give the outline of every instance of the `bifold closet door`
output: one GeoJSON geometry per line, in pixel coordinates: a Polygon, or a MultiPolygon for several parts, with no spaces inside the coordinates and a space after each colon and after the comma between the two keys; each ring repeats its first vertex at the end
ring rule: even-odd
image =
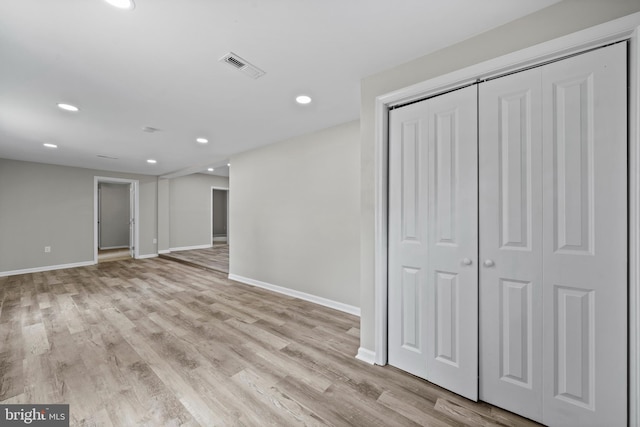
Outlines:
{"type": "Polygon", "coordinates": [[[391,111],[390,117],[389,254],[389,363],[471,399],[477,400],[478,383],[477,334],[478,309],[477,274],[477,95],[475,87],[468,87],[391,111]]]}
{"type": "Polygon", "coordinates": [[[480,218],[480,395],[481,399],[552,426],[626,426],[627,404],[627,161],[626,43],[620,43],[480,85],[480,140],[479,144],[480,218]]]}
{"type": "Polygon", "coordinates": [[[540,68],[514,74],[481,84],[479,88],[480,107],[479,137],[480,261],[480,399],[538,421],[542,419],[542,174],[542,93],[540,68]]]}

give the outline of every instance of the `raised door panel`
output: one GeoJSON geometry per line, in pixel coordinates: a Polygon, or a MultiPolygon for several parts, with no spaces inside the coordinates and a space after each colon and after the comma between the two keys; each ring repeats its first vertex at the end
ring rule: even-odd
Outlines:
{"type": "Polygon", "coordinates": [[[390,364],[418,376],[426,378],[426,313],[427,249],[427,185],[426,176],[427,154],[427,112],[425,103],[418,103],[404,108],[392,111],[390,117],[389,181],[389,326],[388,356],[390,364]]]}
{"type": "Polygon", "coordinates": [[[550,425],[626,426],[627,400],[627,166],[626,42],[614,45],[542,67],[544,144],[543,149],[544,214],[543,277],[544,363],[543,423],[550,425]]]}
{"type": "Polygon", "coordinates": [[[477,321],[478,287],[477,275],[477,96],[475,87],[469,87],[427,100],[429,111],[429,155],[428,250],[429,256],[427,289],[427,376],[428,380],[473,400],[477,400],[477,321]]]}
{"type": "Polygon", "coordinates": [[[541,325],[542,276],[541,165],[541,74],[539,69],[534,69],[480,84],[479,163],[480,271],[480,399],[536,420],[542,420],[541,325]]]}

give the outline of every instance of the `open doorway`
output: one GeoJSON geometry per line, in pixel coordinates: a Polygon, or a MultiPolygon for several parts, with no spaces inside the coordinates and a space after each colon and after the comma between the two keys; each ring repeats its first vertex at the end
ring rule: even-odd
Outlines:
{"type": "Polygon", "coordinates": [[[222,188],[212,187],[211,202],[211,240],[213,245],[220,244],[229,244],[228,227],[228,189],[222,188]]]}
{"type": "Polygon", "coordinates": [[[138,225],[137,217],[138,207],[138,198],[137,193],[138,181],[122,179],[101,177],[94,177],[94,263],[132,258],[137,257],[138,225]]]}

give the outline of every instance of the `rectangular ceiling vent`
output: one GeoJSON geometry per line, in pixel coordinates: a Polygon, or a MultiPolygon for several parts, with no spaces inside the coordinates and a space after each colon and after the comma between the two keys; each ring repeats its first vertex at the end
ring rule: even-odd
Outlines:
{"type": "Polygon", "coordinates": [[[239,70],[251,78],[256,79],[264,75],[266,71],[264,71],[237,55],[232,52],[228,53],[219,60],[239,70]]]}

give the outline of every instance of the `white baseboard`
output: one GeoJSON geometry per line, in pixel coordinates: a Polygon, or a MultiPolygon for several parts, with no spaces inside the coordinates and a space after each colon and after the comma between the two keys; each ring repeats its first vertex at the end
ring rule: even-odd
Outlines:
{"type": "Polygon", "coordinates": [[[213,242],[225,242],[227,241],[227,237],[225,236],[221,237],[213,237],[213,242]]]}
{"type": "Polygon", "coordinates": [[[47,266],[39,267],[17,270],[0,272],[0,277],[3,277],[16,275],[50,271],[62,269],[80,267],[93,265],[97,264],[93,261],[88,261],[68,264],[47,266]]]}
{"type": "Polygon", "coordinates": [[[228,279],[247,284],[297,298],[324,306],[344,312],[357,316],[360,316],[360,308],[321,297],[295,290],[244,277],[233,274],[229,274],[228,279]]]}
{"type": "Polygon", "coordinates": [[[371,365],[375,365],[375,352],[369,350],[362,347],[360,347],[356,356],[355,355],[356,359],[360,360],[367,363],[371,365]]]}
{"type": "Polygon", "coordinates": [[[144,255],[140,255],[135,258],[136,259],[145,259],[158,257],[158,254],[146,254],[144,255]]]}
{"type": "Polygon", "coordinates": [[[126,246],[121,246],[103,247],[99,247],[99,250],[107,250],[118,249],[122,249],[129,248],[129,246],[124,245],[126,246]]]}
{"type": "Polygon", "coordinates": [[[158,250],[158,254],[166,254],[171,252],[171,250],[169,249],[165,249],[167,250],[158,250]]]}
{"type": "Polygon", "coordinates": [[[211,248],[213,244],[206,244],[204,245],[198,245],[194,246],[180,247],[170,248],[169,251],[170,252],[187,250],[204,249],[211,248]]]}

